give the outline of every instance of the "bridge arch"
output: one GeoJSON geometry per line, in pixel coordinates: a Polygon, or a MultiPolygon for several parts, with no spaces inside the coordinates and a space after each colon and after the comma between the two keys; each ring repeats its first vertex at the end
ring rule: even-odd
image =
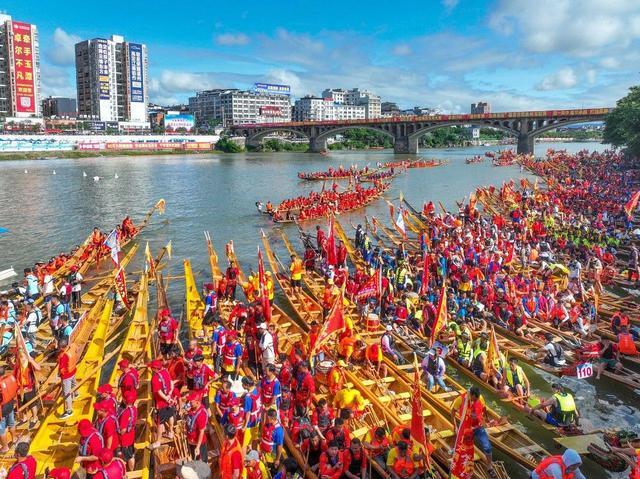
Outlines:
{"type": "Polygon", "coordinates": [[[534,137],[551,130],[559,128],[564,126],[580,124],[589,123],[593,122],[593,120],[587,120],[583,119],[577,120],[569,119],[571,120],[564,120],[560,119],[556,121],[530,130],[530,136],[534,137]]]}
{"type": "Polygon", "coordinates": [[[516,137],[519,135],[518,131],[512,128],[510,124],[505,125],[497,121],[495,122],[488,121],[484,122],[455,122],[431,124],[420,128],[408,136],[411,142],[416,141],[416,142],[425,134],[438,129],[453,126],[464,126],[469,125],[482,128],[484,127],[497,129],[505,132],[512,136],[516,137]]]}
{"type": "Polygon", "coordinates": [[[253,146],[259,146],[264,138],[274,133],[285,132],[292,133],[299,137],[303,137],[310,140],[309,134],[303,130],[298,129],[294,128],[289,128],[279,127],[275,128],[260,130],[247,136],[247,144],[253,146]]]}
{"type": "Polygon", "coordinates": [[[348,130],[359,129],[363,129],[377,133],[381,133],[395,141],[395,137],[393,133],[384,129],[372,126],[362,125],[347,125],[335,128],[331,128],[321,132],[315,138],[315,142],[326,147],[326,143],[328,139],[333,137],[343,132],[348,130]]]}

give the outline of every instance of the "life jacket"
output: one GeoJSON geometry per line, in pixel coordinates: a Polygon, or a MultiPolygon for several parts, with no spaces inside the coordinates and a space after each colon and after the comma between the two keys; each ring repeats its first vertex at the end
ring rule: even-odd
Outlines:
{"type": "Polygon", "coordinates": [[[634,356],[638,354],[637,348],[632,335],[628,333],[620,333],[618,336],[618,349],[621,354],[634,356]]]}
{"type": "Polygon", "coordinates": [[[350,455],[351,459],[349,466],[348,471],[352,474],[359,476],[361,472],[365,456],[364,450],[361,449],[360,453],[357,459],[351,449],[346,449],[350,455]]]}
{"type": "Polygon", "coordinates": [[[629,324],[629,316],[625,315],[620,312],[616,312],[612,317],[611,322],[611,327],[612,331],[620,330],[623,326],[628,328],[629,324]],[[616,320],[618,320],[618,324],[616,326],[616,320]]]}
{"type": "Polygon", "coordinates": [[[272,423],[268,424],[263,424],[261,438],[260,446],[260,450],[264,453],[272,453],[275,443],[273,440],[273,433],[276,429],[277,423],[272,423]]]}
{"type": "Polygon", "coordinates": [[[438,357],[434,355],[434,356],[429,357],[426,367],[427,372],[433,376],[437,376],[438,372],[438,366],[439,366],[438,362],[438,357]]]}
{"type": "Polygon", "coordinates": [[[230,409],[231,405],[231,401],[235,396],[233,392],[229,391],[225,393],[221,391],[219,406],[223,413],[224,412],[230,409]]]}
{"type": "Polygon", "coordinates": [[[369,361],[373,363],[377,363],[379,361],[381,349],[379,344],[370,344],[366,349],[366,356],[369,361]]]}
{"type": "Polygon", "coordinates": [[[262,409],[261,400],[261,396],[256,387],[249,395],[252,401],[252,405],[250,413],[250,417],[249,421],[252,422],[257,423],[260,413],[262,409]]]}
{"type": "Polygon", "coordinates": [[[164,373],[168,376],[169,376],[168,371],[165,370],[167,369],[163,369],[159,371],[158,371],[157,375],[161,385],[162,390],[166,396],[170,395],[172,389],[171,386],[171,379],[167,380],[167,378],[164,373]]]}
{"type": "Polygon", "coordinates": [[[76,353],[75,348],[71,347],[69,347],[67,351],[63,354],[66,354],[68,359],[67,370],[71,371],[75,370],[77,363],[77,357],[76,353]]]}
{"type": "Polygon", "coordinates": [[[193,390],[200,391],[204,389],[205,385],[205,367],[204,363],[200,368],[193,369],[192,373],[193,385],[193,390]]]}
{"type": "MultiPolygon", "coordinates": [[[[220,459],[219,463],[220,475],[221,478],[229,478],[233,477],[233,473],[232,456],[236,453],[240,453],[243,459],[240,464],[244,464],[244,457],[241,445],[238,440],[234,438],[230,445],[227,440],[222,446],[220,453],[220,459]]],[[[244,467],[241,465],[240,472],[240,477],[243,476],[244,467]]]]}
{"type": "Polygon", "coordinates": [[[274,397],[275,383],[276,385],[277,377],[272,380],[268,380],[266,377],[261,380],[260,389],[262,402],[266,405],[272,404],[274,397]]]}
{"type": "Polygon", "coordinates": [[[415,470],[415,465],[411,456],[410,450],[407,456],[401,456],[398,454],[392,467],[394,471],[399,477],[403,479],[407,478],[411,476],[415,470]]]}
{"type": "MultiPolygon", "coordinates": [[[[88,436],[80,439],[80,443],[79,456],[88,456],[90,441],[95,436],[99,437],[102,445],[104,443],[103,439],[101,435],[98,431],[92,431],[88,436]]],[[[96,451],[92,451],[93,453],[98,452],[96,451]]]]}
{"type": "Polygon", "coordinates": [[[636,449],[636,460],[635,464],[630,472],[629,479],[640,479],[640,449],[636,449]]]}
{"type": "Polygon", "coordinates": [[[385,435],[381,441],[378,440],[375,434],[375,430],[378,428],[374,428],[370,430],[369,434],[371,438],[370,444],[373,448],[371,451],[371,453],[374,457],[383,453],[390,445],[388,437],[385,435]]]}
{"type": "Polygon", "coordinates": [[[119,428],[117,419],[114,415],[111,415],[107,416],[102,420],[98,422],[97,426],[97,430],[104,439],[104,429],[108,422],[111,421],[115,423],[115,429],[117,432],[119,428]]]}
{"type": "Polygon", "coordinates": [[[6,374],[0,381],[0,385],[2,405],[6,405],[12,401],[17,397],[18,387],[16,379],[13,374],[6,374]]]}
{"type": "MultiPolygon", "coordinates": [[[[105,466],[98,472],[102,474],[102,479],[121,479],[126,477],[126,466],[123,460],[115,459],[105,466]]],[[[96,474],[96,479],[101,479],[96,474]]]]}
{"type": "Polygon", "coordinates": [[[538,475],[539,479],[553,479],[554,476],[552,476],[546,473],[546,469],[550,466],[554,464],[558,465],[561,469],[563,479],[573,479],[575,475],[572,473],[566,473],[566,467],[563,461],[562,456],[558,455],[554,456],[549,456],[542,460],[539,464],[534,471],[538,475]]]}
{"type": "Polygon", "coordinates": [[[159,326],[159,330],[161,334],[165,336],[169,335],[172,331],[171,330],[171,320],[169,319],[165,319],[160,322],[159,326]]]}
{"type": "Polygon", "coordinates": [[[507,385],[511,388],[515,388],[516,384],[520,384],[524,389],[525,383],[525,376],[524,372],[520,366],[516,366],[516,372],[515,377],[510,367],[506,367],[505,377],[507,385]]]}
{"type": "Polygon", "coordinates": [[[575,402],[573,396],[569,393],[557,393],[552,396],[556,399],[558,406],[557,414],[561,422],[566,424],[572,422],[575,416],[576,411],[576,407],[575,402]]]}
{"type": "Polygon", "coordinates": [[[320,412],[319,407],[316,411],[317,415],[318,428],[322,430],[326,429],[331,426],[331,414],[329,411],[325,412],[320,412]]]}
{"type": "Polygon", "coordinates": [[[7,474],[7,478],[8,477],[13,474],[11,473],[18,468],[20,468],[23,475],[24,479],[32,479],[27,466],[23,461],[19,461],[12,465],[9,470],[7,474]]]}
{"type": "Polygon", "coordinates": [[[457,342],[457,350],[458,358],[467,361],[471,361],[472,357],[472,345],[470,340],[464,343],[459,339],[457,342]]]}
{"type": "Polygon", "coordinates": [[[128,405],[119,413],[117,422],[118,426],[118,433],[121,435],[128,433],[134,430],[136,426],[137,414],[137,408],[132,405],[128,405]],[[120,423],[120,418],[124,415],[126,411],[131,411],[128,418],[127,423],[123,428],[120,423]]]}
{"type": "Polygon", "coordinates": [[[234,341],[230,343],[225,343],[222,350],[223,358],[223,365],[229,367],[235,366],[236,356],[235,351],[237,343],[238,342],[234,341]]]}
{"type": "Polygon", "coordinates": [[[136,391],[139,386],[139,377],[136,370],[129,370],[122,374],[119,379],[118,383],[118,387],[121,388],[124,380],[127,376],[129,376],[133,379],[134,387],[136,391]]]}
{"type": "Polygon", "coordinates": [[[205,409],[201,406],[195,413],[191,414],[187,414],[185,424],[186,422],[186,427],[188,432],[194,432],[194,430],[197,420],[202,413],[207,414],[205,409]]]}

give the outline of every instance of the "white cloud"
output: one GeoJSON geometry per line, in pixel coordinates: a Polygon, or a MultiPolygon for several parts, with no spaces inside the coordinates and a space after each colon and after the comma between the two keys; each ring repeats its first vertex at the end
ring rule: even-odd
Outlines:
{"type": "Polygon", "coordinates": [[[59,96],[76,98],[76,89],[74,73],[71,69],[47,64],[41,64],[40,73],[42,93],[43,96],[59,96]]]}
{"type": "Polygon", "coordinates": [[[530,51],[538,53],[551,53],[556,52],[585,57],[593,57],[608,49],[625,49],[634,41],[640,38],[640,2],[636,0],[582,0],[578,3],[574,0],[538,0],[534,2],[527,0],[501,0],[496,9],[490,17],[489,22],[494,31],[507,35],[513,34],[517,31],[521,35],[523,46],[530,51]]]}
{"type": "Polygon", "coordinates": [[[218,45],[231,46],[239,46],[246,45],[250,42],[250,38],[246,34],[242,33],[227,33],[216,36],[215,40],[218,45]]]}
{"type": "Polygon", "coordinates": [[[595,84],[597,80],[597,70],[595,69],[590,69],[588,70],[587,70],[585,75],[588,83],[591,85],[595,84]]]}
{"type": "Polygon", "coordinates": [[[605,57],[600,61],[600,65],[605,68],[610,69],[616,69],[620,67],[620,62],[617,58],[611,57],[605,57]]]}
{"type": "Polygon", "coordinates": [[[393,48],[392,53],[397,56],[406,56],[412,53],[412,51],[409,45],[405,44],[401,44],[397,45],[393,48]]]}
{"type": "Polygon", "coordinates": [[[81,40],[79,36],[67,33],[67,32],[60,28],[56,28],[53,35],[51,48],[47,52],[47,58],[52,64],[62,66],[69,66],[75,64],[75,44],[81,40]]]}
{"type": "Polygon", "coordinates": [[[577,75],[572,68],[566,67],[544,78],[536,87],[536,89],[541,91],[558,90],[571,88],[577,85],[578,81],[577,75]]]}

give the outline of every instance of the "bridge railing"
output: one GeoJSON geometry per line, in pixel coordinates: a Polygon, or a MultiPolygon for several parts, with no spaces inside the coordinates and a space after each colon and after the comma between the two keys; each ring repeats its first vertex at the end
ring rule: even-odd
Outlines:
{"type": "Polygon", "coordinates": [[[534,119],[564,117],[601,117],[610,112],[611,108],[594,108],[590,109],[550,110],[542,111],[504,112],[477,114],[426,115],[383,117],[368,119],[325,121],[303,121],[244,124],[234,125],[232,129],[251,128],[262,128],[309,126],[333,126],[366,125],[388,123],[440,122],[484,120],[506,120],[519,118],[534,119]]]}

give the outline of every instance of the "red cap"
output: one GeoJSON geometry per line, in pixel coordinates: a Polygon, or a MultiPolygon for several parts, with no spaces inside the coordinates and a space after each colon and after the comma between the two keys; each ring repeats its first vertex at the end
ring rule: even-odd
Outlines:
{"type": "Polygon", "coordinates": [[[151,368],[161,368],[163,367],[163,363],[162,360],[158,359],[155,359],[148,363],[147,362],[147,366],[151,368]]]}
{"type": "Polygon", "coordinates": [[[215,288],[213,283],[206,283],[205,285],[205,289],[209,291],[213,291],[215,288]]]}
{"type": "Polygon", "coordinates": [[[136,391],[132,390],[125,390],[122,395],[123,399],[126,404],[134,404],[137,398],[137,394],[136,391]]]}
{"type": "Polygon", "coordinates": [[[113,387],[108,383],[106,383],[98,387],[97,392],[101,394],[109,394],[113,393],[113,387]]]}
{"type": "Polygon", "coordinates": [[[112,401],[105,400],[105,401],[96,402],[93,407],[97,411],[102,411],[113,412],[113,405],[112,401]]]}
{"type": "Polygon", "coordinates": [[[66,468],[62,467],[58,467],[53,469],[48,473],[48,477],[54,479],[69,479],[70,477],[70,470],[66,468]]]}
{"type": "Polygon", "coordinates": [[[166,317],[170,315],[170,313],[169,309],[165,308],[160,311],[160,316],[162,317],[166,317]]]}
{"type": "Polygon", "coordinates": [[[91,432],[93,430],[93,426],[91,422],[87,419],[81,419],[78,423],[78,430],[79,434],[83,437],[87,437],[91,432]]]}
{"type": "Polygon", "coordinates": [[[70,270],[76,272],[74,271],[78,271],[78,267],[74,265],[74,266],[71,267],[70,270]]]}
{"type": "Polygon", "coordinates": [[[187,396],[187,401],[198,400],[198,401],[202,400],[202,393],[193,391],[194,392],[190,392],[187,396]]]}
{"type": "Polygon", "coordinates": [[[232,397],[234,398],[231,398],[230,403],[231,406],[239,406],[240,404],[240,398],[236,397],[232,397]]]}
{"type": "Polygon", "coordinates": [[[237,331],[233,330],[228,330],[226,334],[227,339],[231,339],[236,338],[238,334],[237,331]]]}
{"type": "Polygon", "coordinates": [[[113,452],[111,449],[107,448],[103,448],[99,450],[98,450],[96,455],[103,464],[109,463],[113,458],[113,452]]]}
{"type": "Polygon", "coordinates": [[[118,366],[121,368],[128,368],[130,364],[128,359],[124,358],[118,362],[118,366]]]}

